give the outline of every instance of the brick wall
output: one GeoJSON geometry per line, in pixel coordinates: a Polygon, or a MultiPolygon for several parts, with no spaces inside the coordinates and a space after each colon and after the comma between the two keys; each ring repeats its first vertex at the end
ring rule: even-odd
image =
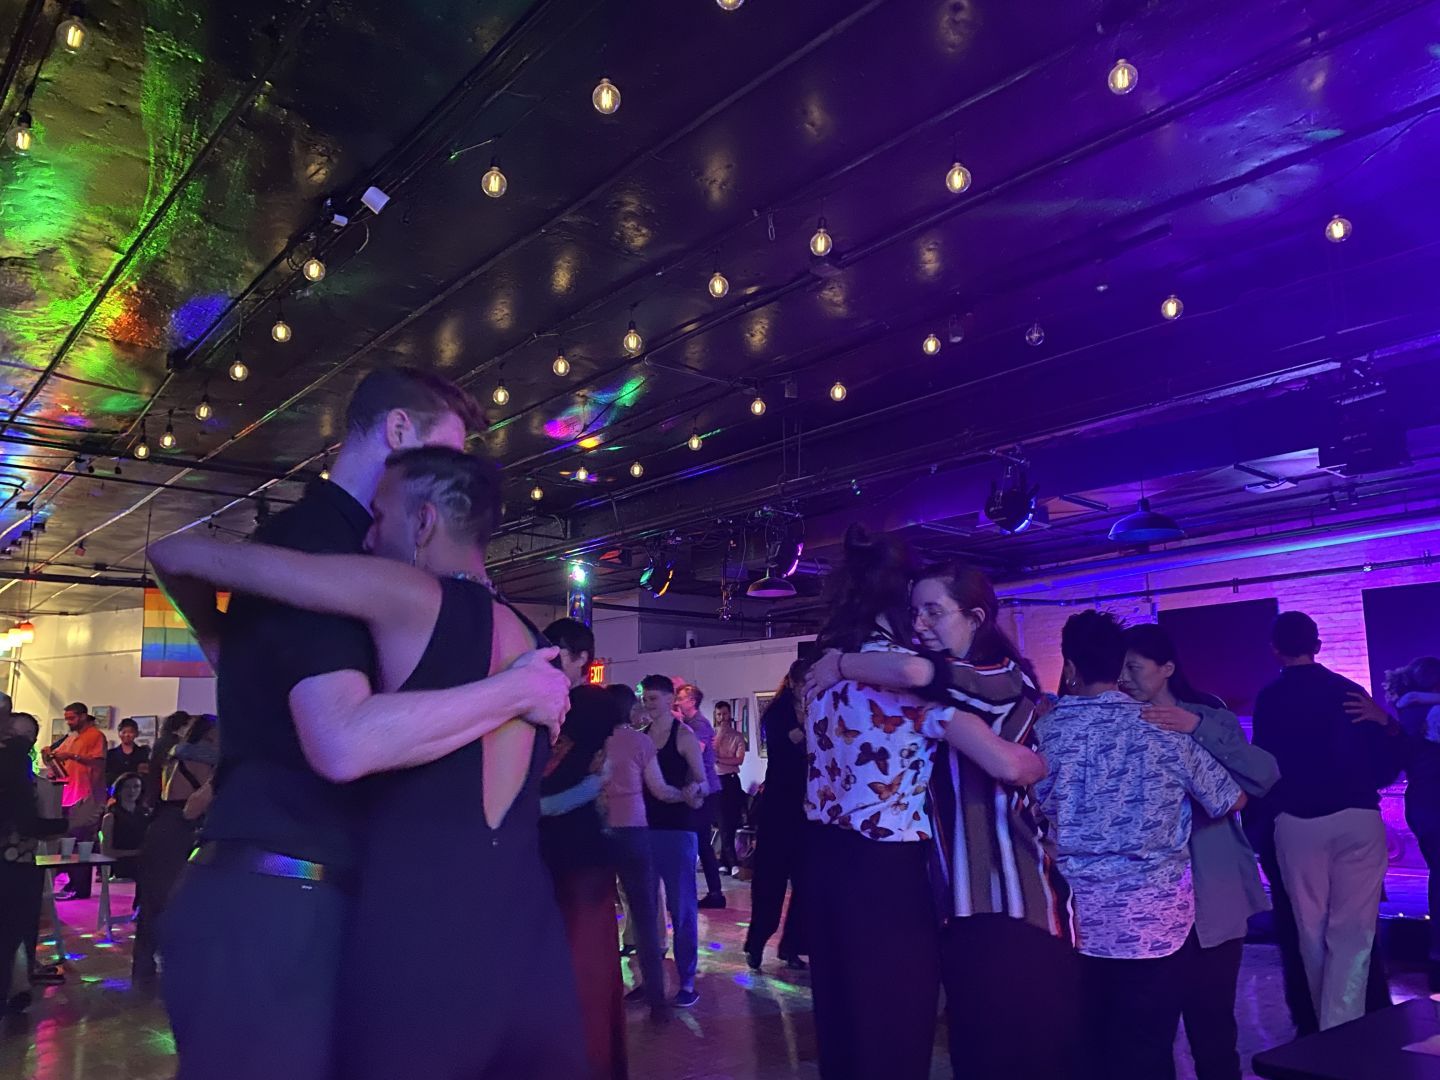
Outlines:
{"type": "Polygon", "coordinates": [[[1100,607],[1127,621],[1152,621],[1159,610],[1227,603],[1240,600],[1275,597],[1281,610],[1300,609],[1316,619],[1323,641],[1322,662],[1364,686],[1370,685],[1362,601],[1363,589],[1440,581],[1440,562],[1345,574],[1331,574],[1232,588],[1229,584],[1203,590],[1155,597],[1153,602],[1140,598],[1094,604],[1093,596],[1245,578],[1422,557],[1432,550],[1440,553],[1440,532],[1427,532],[1408,536],[1364,540],[1284,554],[1269,554],[1220,563],[1106,578],[1100,583],[1049,589],[1027,589],[1023,583],[1005,590],[1013,595],[1071,600],[1075,606],[1008,608],[1004,614],[1024,653],[1034,661],[1045,689],[1055,689],[1061,665],[1059,644],[1061,627],[1070,615],[1085,607],[1100,607]]]}

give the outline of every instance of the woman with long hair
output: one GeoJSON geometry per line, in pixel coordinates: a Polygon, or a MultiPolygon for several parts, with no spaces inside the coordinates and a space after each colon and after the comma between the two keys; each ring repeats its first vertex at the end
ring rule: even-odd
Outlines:
{"type": "Polygon", "coordinates": [[[918,654],[907,631],[909,586],[914,571],[909,552],[898,540],[853,526],[846,535],[844,561],[827,582],[831,611],[818,643],[826,651],[807,685],[806,734],[808,761],[805,809],[809,822],[806,877],[807,929],[821,1073],[826,1078],[887,1076],[900,1080],[929,1076],[941,973],[939,929],[930,872],[935,830],[927,801],[935,742],[942,740],[1014,783],[1030,784],[1044,775],[1043,761],[1033,752],[996,735],[977,711],[942,707],[911,689],[948,680],[948,667],[918,654]]]}
{"type": "Polygon", "coordinates": [[[1040,699],[1026,662],[998,623],[998,601],[987,577],[973,566],[957,562],[921,572],[910,595],[913,624],[924,654],[914,663],[897,665],[865,653],[824,658],[811,679],[821,685],[837,675],[909,688],[937,701],[949,752],[940,756],[928,785],[935,843],[929,846],[938,870],[943,920],[936,945],[946,998],[952,1064],[957,1076],[1067,1077],[1073,1071],[1079,1038],[1078,975],[1068,888],[1044,849],[1044,823],[1029,787],[1044,775],[1043,761],[1034,751],[1034,724],[1040,699]],[[1036,1037],[1035,1017],[1044,1017],[1044,1037],[1036,1037]],[[967,724],[978,726],[982,739],[966,735],[967,724]]]}
{"type": "Polygon", "coordinates": [[[752,913],[744,947],[750,969],[760,969],[765,945],[780,926],[787,886],[790,892],[790,903],[777,953],[790,968],[805,968],[802,956],[808,952],[803,930],[804,889],[798,873],[805,827],[806,760],[804,731],[801,723],[803,679],[809,665],[806,660],[795,660],[761,718],[761,733],[766,749],[766,774],[755,814],[756,835],[752,887],[752,913]]]}
{"type": "MultiPolygon", "coordinates": [[[[1257,859],[1235,814],[1213,819],[1196,813],[1192,822],[1190,849],[1195,905],[1195,929],[1199,944],[1185,987],[1182,1016],[1195,1065],[1197,1080],[1238,1080],[1241,1075],[1235,1015],[1236,987],[1249,915],[1271,909],[1258,876],[1257,859]]],[[[1197,691],[1185,677],[1173,641],[1160,625],[1140,623],[1125,630],[1127,652],[1119,687],[1146,706],[1142,718],[1162,729],[1189,735],[1223,765],[1248,796],[1263,797],[1280,777],[1274,756],[1248,742],[1236,718],[1217,697],[1197,691]]]]}

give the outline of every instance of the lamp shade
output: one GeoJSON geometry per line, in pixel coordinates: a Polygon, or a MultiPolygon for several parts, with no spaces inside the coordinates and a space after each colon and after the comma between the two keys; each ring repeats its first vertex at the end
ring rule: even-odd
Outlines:
{"type": "Polygon", "coordinates": [[[1109,540],[1119,543],[1154,543],[1185,539],[1186,533],[1173,518],[1152,510],[1148,499],[1140,498],[1136,511],[1117,520],[1109,531],[1109,540]]]}

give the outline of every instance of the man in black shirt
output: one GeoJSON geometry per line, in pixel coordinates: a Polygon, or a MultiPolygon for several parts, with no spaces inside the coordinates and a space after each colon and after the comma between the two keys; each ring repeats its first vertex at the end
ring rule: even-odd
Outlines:
{"type": "MultiPolygon", "coordinates": [[[[330,1076],[340,949],[357,861],[353,779],[435,761],[517,716],[554,729],[565,712],[568,684],[548,662],[555,650],[530,653],[501,675],[446,691],[373,694],[374,648],[363,624],[238,595],[221,617],[212,588],[194,579],[169,576],[157,565],[157,576],[217,668],[222,757],[201,845],[171,904],[161,933],[165,996],[180,1059],[178,1080],[240,1080],[276,1076],[299,1080],[330,1076]]],[[[372,371],[358,386],[347,410],[347,438],[328,480],[315,481],[300,502],[262,525],[256,540],[311,553],[362,552],[372,523],[369,507],[389,455],[401,449],[435,445],[461,449],[479,414],[472,398],[446,380],[414,368],[372,371]]]]}
{"type": "Polygon", "coordinates": [[[106,787],[112,787],[117,779],[124,774],[132,772],[143,775],[147,773],[150,751],[148,746],[135,744],[138,733],[138,723],[132,718],[125,718],[120,721],[117,728],[119,743],[108,751],[106,757],[106,787]]]}
{"type": "Polygon", "coordinates": [[[1382,885],[1388,860],[1377,791],[1395,779],[1399,769],[1399,741],[1374,724],[1355,720],[1345,707],[1352,694],[1363,694],[1359,686],[1314,661],[1321,643],[1315,622],[1301,612],[1283,612],[1275,622],[1271,641],[1282,666],[1281,676],[1258,694],[1254,712],[1253,743],[1275,755],[1282,777],[1264,801],[1275,815],[1274,842],[1284,888],[1291,900],[1312,1001],[1322,1031],[1357,1018],[1365,1012],[1365,993],[1382,885]]]}

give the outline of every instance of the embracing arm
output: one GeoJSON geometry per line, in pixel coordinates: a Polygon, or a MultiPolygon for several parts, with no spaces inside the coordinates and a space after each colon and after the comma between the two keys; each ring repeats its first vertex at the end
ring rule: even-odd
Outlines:
{"type": "Polygon", "coordinates": [[[1009,786],[1026,787],[1037,783],[1047,774],[1044,757],[1027,747],[1000,737],[979,716],[957,709],[949,709],[949,716],[941,721],[943,728],[942,736],[947,743],[994,779],[1009,786]]]}
{"type": "Polygon", "coordinates": [[[335,782],[348,782],[373,773],[412,767],[432,762],[519,717],[556,731],[568,707],[569,682],[549,661],[557,654],[554,648],[527,653],[506,670],[491,677],[450,689],[373,694],[368,677],[359,671],[339,671],[307,678],[291,689],[290,706],[307,760],[318,773],[335,782]]]}
{"type": "MultiPolygon", "coordinates": [[[[212,584],[195,577],[174,573],[152,559],[152,564],[159,587],[194,635],[212,669],[218,666],[220,637],[224,616],[218,607],[216,589],[212,584]]],[[[166,541],[162,541],[150,548],[152,552],[166,541]]]]}
{"type": "MultiPolygon", "coordinates": [[[[424,571],[393,561],[381,563],[366,555],[310,554],[264,544],[222,542],[180,533],[151,545],[148,555],[159,576],[173,580],[177,578],[199,579],[216,587],[260,597],[301,609],[356,619],[372,625],[417,607],[413,598],[423,590],[439,590],[434,578],[424,571]]],[[[425,612],[427,621],[434,611],[425,612]]]]}

